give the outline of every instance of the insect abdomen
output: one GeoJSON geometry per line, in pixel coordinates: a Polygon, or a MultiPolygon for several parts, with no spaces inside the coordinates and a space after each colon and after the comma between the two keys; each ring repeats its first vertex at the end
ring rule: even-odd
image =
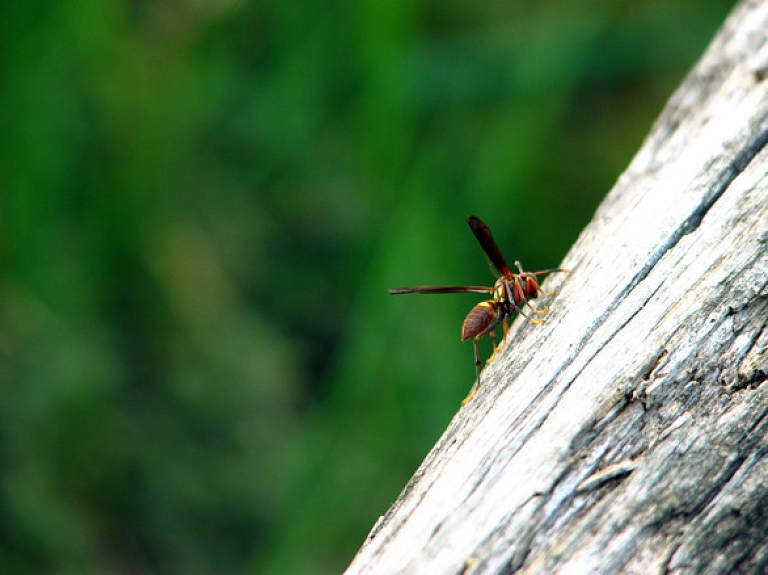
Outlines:
{"type": "Polygon", "coordinates": [[[463,322],[462,329],[461,340],[465,341],[473,337],[475,337],[488,327],[494,321],[497,303],[489,300],[480,303],[473,307],[463,322]]]}

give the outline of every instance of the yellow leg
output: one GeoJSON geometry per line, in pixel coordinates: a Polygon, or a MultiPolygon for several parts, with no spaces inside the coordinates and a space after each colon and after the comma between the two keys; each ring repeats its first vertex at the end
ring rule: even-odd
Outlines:
{"type": "Polygon", "coordinates": [[[548,312],[549,311],[549,307],[548,306],[544,308],[537,308],[533,306],[530,302],[526,300],[526,305],[535,313],[540,314],[544,314],[548,312]]]}
{"type": "Polygon", "coordinates": [[[503,348],[505,344],[508,331],[508,325],[506,319],[502,321],[503,327],[503,337],[501,341],[498,346],[494,345],[492,354],[486,362],[486,365],[492,362],[495,358],[499,350],[503,348]]]}
{"type": "Polygon", "coordinates": [[[472,400],[476,394],[479,386],[479,379],[473,386],[470,391],[468,395],[462,400],[461,404],[464,405],[472,400]]]}
{"type": "Polygon", "coordinates": [[[497,352],[502,345],[503,341],[502,342],[499,346],[495,346],[493,349],[492,355],[490,356],[486,362],[486,366],[487,365],[493,362],[497,354],[497,352]]]}

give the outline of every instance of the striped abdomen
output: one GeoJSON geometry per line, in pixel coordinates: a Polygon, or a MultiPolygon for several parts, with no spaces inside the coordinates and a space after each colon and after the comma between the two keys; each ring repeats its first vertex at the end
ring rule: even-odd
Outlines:
{"type": "Polygon", "coordinates": [[[473,307],[463,322],[462,329],[461,340],[465,341],[473,337],[475,337],[489,327],[494,320],[498,303],[494,301],[491,300],[480,303],[473,307]]]}

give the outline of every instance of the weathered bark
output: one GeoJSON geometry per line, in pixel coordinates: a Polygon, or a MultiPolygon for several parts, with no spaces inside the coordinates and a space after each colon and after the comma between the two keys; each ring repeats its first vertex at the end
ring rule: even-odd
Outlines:
{"type": "Polygon", "coordinates": [[[558,289],[545,324],[534,325],[517,318],[502,354],[484,370],[478,397],[462,408],[387,514],[375,525],[347,574],[432,573],[768,573],[768,385],[761,385],[768,375],[768,78],[768,0],[741,2],[667,107],[638,154],[562,264],[575,272],[553,276],[546,287],[558,289]]]}

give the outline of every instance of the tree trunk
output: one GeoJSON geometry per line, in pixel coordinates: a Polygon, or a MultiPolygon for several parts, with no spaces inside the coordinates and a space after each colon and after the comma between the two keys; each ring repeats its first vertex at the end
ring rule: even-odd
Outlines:
{"type": "Polygon", "coordinates": [[[740,2],[700,62],[673,97],[637,155],[562,263],[574,273],[553,275],[544,289],[557,289],[544,324],[535,325],[518,318],[497,358],[483,372],[478,396],[463,406],[388,513],[378,521],[346,573],[350,574],[607,573],[768,573],[768,384],[768,292],[768,0],[740,2]]]}

